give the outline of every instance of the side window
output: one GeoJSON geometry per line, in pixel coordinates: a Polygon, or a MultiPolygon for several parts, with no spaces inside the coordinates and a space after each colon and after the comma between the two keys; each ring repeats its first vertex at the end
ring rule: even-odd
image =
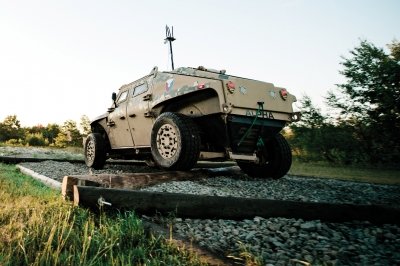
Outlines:
{"type": "Polygon", "coordinates": [[[121,93],[117,101],[117,103],[120,103],[126,100],[128,93],[128,91],[125,91],[121,93]]]}
{"type": "Polygon", "coordinates": [[[135,87],[133,95],[134,98],[137,95],[141,94],[147,91],[148,87],[147,89],[147,84],[145,83],[140,85],[136,87],[135,87]]]}

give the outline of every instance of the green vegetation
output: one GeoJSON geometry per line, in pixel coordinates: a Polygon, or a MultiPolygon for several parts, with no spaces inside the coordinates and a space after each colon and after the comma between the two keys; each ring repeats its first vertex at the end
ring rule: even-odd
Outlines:
{"type": "Polygon", "coordinates": [[[287,133],[295,154],[305,161],[318,161],[322,160],[336,164],[347,165],[380,166],[400,168],[400,52],[400,42],[395,41],[389,46],[391,54],[386,54],[384,50],[366,41],[362,41],[360,45],[350,52],[351,58],[344,58],[342,63],[343,69],[340,73],[345,77],[346,83],[337,85],[337,90],[329,92],[326,98],[329,109],[329,114],[322,114],[321,110],[313,105],[310,97],[305,96],[300,101],[302,116],[301,122],[292,124],[287,133]]]}
{"type": "Polygon", "coordinates": [[[20,122],[16,115],[10,115],[5,118],[3,122],[0,122],[0,142],[3,142],[8,145],[17,146],[46,146],[62,148],[69,147],[78,147],[82,146],[82,139],[90,133],[90,122],[88,117],[84,115],[81,117],[80,126],[81,130],[79,130],[76,122],[72,120],[65,121],[63,125],[60,126],[56,124],[49,124],[46,126],[39,125],[31,127],[21,127],[20,122]]]}
{"type": "Polygon", "coordinates": [[[9,145],[3,144],[5,143],[0,143],[0,156],[26,157],[52,159],[78,160],[83,160],[84,157],[83,152],[83,147],[67,147],[65,148],[47,147],[19,146],[9,145]]]}
{"type": "Polygon", "coordinates": [[[380,167],[371,167],[349,166],[337,165],[324,161],[318,161],[306,162],[296,159],[295,159],[289,172],[290,175],[301,176],[307,176],[323,178],[332,178],[334,179],[351,181],[372,183],[379,184],[396,185],[400,185],[400,170],[396,169],[387,169],[380,167]]]}
{"type": "Polygon", "coordinates": [[[163,238],[146,234],[141,220],[132,212],[119,213],[108,216],[104,214],[95,215],[83,209],[72,206],[61,199],[59,193],[49,189],[40,183],[22,174],[13,166],[0,164],[0,265],[200,265],[199,261],[193,256],[167,243],[163,238]]]}

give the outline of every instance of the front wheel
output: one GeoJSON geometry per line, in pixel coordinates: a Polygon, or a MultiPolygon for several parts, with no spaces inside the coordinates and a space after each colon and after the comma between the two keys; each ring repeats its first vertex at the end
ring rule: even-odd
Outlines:
{"type": "Polygon", "coordinates": [[[238,166],[248,175],[252,177],[269,178],[278,179],[286,175],[290,168],[292,163],[292,155],[290,147],[287,141],[281,134],[277,134],[272,138],[268,140],[263,140],[263,147],[261,147],[257,155],[258,155],[259,163],[254,163],[243,161],[237,161],[238,166]]]}
{"type": "Polygon", "coordinates": [[[177,113],[166,112],[159,116],[154,123],[151,135],[151,150],[153,158],[156,164],[164,168],[176,170],[188,170],[192,168],[198,160],[200,152],[200,136],[196,125],[192,120],[192,119],[184,115],[177,113]]]}
{"type": "Polygon", "coordinates": [[[106,154],[105,143],[103,137],[98,133],[90,133],[86,139],[84,148],[85,162],[87,166],[96,169],[102,169],[105,163],[106,159],[106,154]]]}

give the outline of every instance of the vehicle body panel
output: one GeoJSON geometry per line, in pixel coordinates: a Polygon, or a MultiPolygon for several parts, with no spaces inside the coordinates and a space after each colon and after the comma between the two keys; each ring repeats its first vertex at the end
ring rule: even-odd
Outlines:
{"type": "Polygon", "coordinates": [[[134,141],[135,147],[148,146],[150,142],[150,135],[152,127],[153,121],[153,117],[148,113],[150,112],[149,105],[149,100],[144,100],[151,95],[151,80],[150,80],[141,81],[137,83],[133,84],[133,91],[129,99],[127,106],[127,118],[129,122],[130,130],[132,137],[134,141]]]}
{"type": "MultiPolygon", "coordinates": [[[[111,146],[117,148],[125,148],[134,146],[134,143],[131,134],[130,130],[129,123],[126,116],[126,111],[128,100],[126,99],[123,101],[118,103],[118,106],[109,114],[107,123],[108,129],[108,135],[110,142],[111,146]]],[[[126,89],[127,96],[128,98],[130,91],[126,89]]]]}

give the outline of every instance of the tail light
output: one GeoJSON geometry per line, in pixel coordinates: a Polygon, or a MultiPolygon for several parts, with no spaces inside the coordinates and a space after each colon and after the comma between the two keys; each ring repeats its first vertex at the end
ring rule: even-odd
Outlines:
{"type": "Polygon", "coordinates": [[[285,89],[281,89],[280,91],[280,95],[283,100],[286,100],[288,96],[288,91],[285,89]]]}
{"type": "Polygon", "coordinates": [[[229,81],[226,83],[227,89],[230,93],[234,93],[235,89],[235,84],[231,81],[229,81]]]}

